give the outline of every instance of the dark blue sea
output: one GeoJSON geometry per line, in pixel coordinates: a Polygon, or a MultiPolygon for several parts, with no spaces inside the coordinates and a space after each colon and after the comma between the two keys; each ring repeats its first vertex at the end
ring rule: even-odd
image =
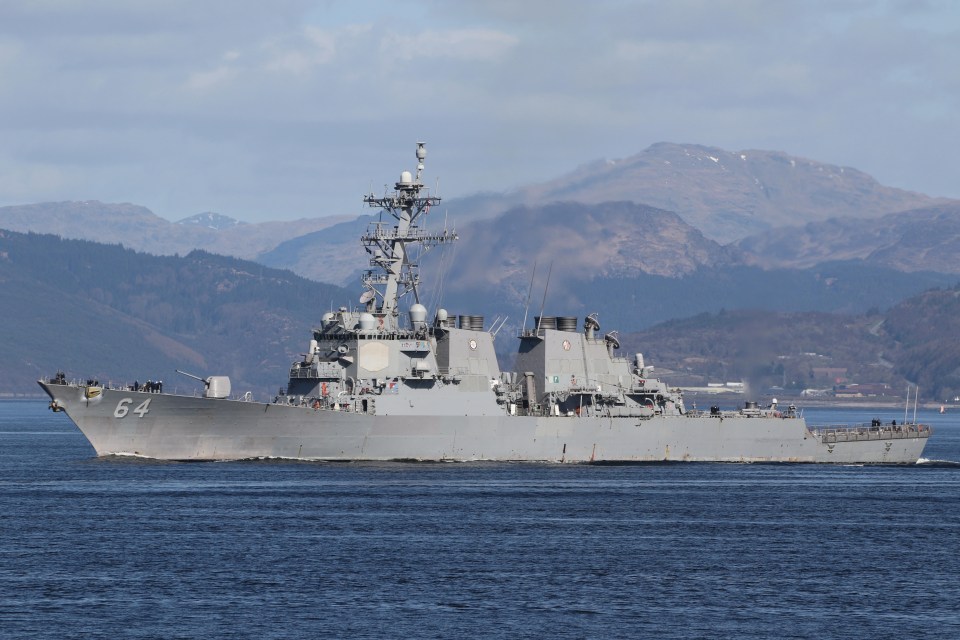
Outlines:
{"type": "MultiPolygon", "coordinates": [[[[510,464],[318,463],[272,462],[165,463],[128,459],[99,459],[67,417],[47,411],[45,402],[0,401],[0,638],[51,638],[879,638],[960,637],[960,414],[919,413],[937,429],[919,465],[894,467],[710,464],[575,466],[510,464]]],[[[807,417],[831,422],[903,417],[903,411],[806,410],[807,417]]]]}

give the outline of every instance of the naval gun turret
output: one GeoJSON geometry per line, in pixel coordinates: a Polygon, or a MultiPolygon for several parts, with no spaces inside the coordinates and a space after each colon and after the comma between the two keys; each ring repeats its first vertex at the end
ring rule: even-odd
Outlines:
{"type": "Polygon", "coordinates": [[[176,372],[204,383],[204,398],[210,398],[221,399],[229,397],[231,392],[231,384],[229,376],[209,376],[205,378],[179,370],[176,372]]]}

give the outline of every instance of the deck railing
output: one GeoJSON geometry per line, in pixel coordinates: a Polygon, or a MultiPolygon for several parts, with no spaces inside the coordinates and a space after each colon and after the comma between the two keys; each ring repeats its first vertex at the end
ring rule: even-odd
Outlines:
{"type": "Polygon", "coordinates": [[[886,424],[877,426],[869,425],[834,425],[814,426],[810,427],[811,432],[825,443],[830,443],[875,440],[883,440],[928,437],[933,433],[930,425],[907,423],[905,424],[886,424]]]}

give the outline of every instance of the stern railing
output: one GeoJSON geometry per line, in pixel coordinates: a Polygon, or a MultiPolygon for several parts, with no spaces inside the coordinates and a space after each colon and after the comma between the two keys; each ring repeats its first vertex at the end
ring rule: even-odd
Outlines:
{"type": "Polygon", "coordinates": [[[829,443],[914,438],[928,438],[932,433],[931,426],[923,424],[908,423],[904,424],[889,424],[876,426],[868,425],[834,425],[810,426],[811,433],[825,443],[829,443]]]}

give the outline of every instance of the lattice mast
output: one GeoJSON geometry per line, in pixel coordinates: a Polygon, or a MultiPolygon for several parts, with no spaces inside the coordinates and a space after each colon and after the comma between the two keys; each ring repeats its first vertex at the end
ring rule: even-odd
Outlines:
{"type": "Polygon", "coordinates": [[[405,296],[412,291],[416,304],[420,302],[418,287],[420,281],[418,259],[427,250],[436,245],[456,240],[456,234],[445,229],[441,234],[427,234],[418,223],[419,218],[440,202],[440,197],[431,195],[422,182],[423,162],[426,156],[425,142],[417,142],[417,168],[415,177],[408,171],[402,172],[393,192],[380,197],[371,194],[363,198],[365,203],[391,215],[396,221],[391,230],[382,219],[367,226],[367,232],[361,239],[365,249],[370,255],[371,268],[364,273],[362,281],[366,290],[360,300],[367,305],[367,311],[382,319],[383,330],[399,330],[399,302],[405,296]],[[421,248],[417,255],[413,256],[413,250],[419,244],[421,248]]]}

